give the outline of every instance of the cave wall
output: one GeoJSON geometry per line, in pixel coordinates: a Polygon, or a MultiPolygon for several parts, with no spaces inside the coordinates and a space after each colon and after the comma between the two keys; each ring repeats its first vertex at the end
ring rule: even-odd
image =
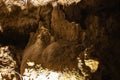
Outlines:
{"type": "MultiPolygon", "coordinates": [[[[22,10],[17,6],[13,6],[12,8],[12,12],[8,12],[8,11],[3,3],[3,6],[0,6],[0,25],[2,26],[3,32],[0,32],[0,44],[5,45],[12,45],[17,47],[21,47],[22,45],[22,49],[29,49],[29,46],[34,45],[38,37],[37,37],[40,33],[39,34],[39,29],[42,25],[43,26],[49,31],[50,35],[53,39],[51,43],[47,44],[45,51],[42,52],[47,54],[41,54],[42,56],[46,56],[47,59],[49,63],[50,63],[49,61],[53,61],[51,57],[50,60],[49,60],[46,49],[50,49],[56,48],[50,53],[54,53],[52,56],[59,55],[59,53],[57,54],[56,51],[62,51],[61,49],[65,49],[64,51],[67,55],[65,56],[71,56],[70,59],[68,57],[68,62],[70,61],[84,50],[92,45],[93,46],[90,50],[89,55],[89,57],[97,58],[100,62],[100,67],[98,71],[99,74],[101,71],[101,80],[119,80],[119,73],[120,75],[119,66],[120,62],[119,57],[119,53],[120,53],[119,49],[120,45],[119,39],[120,37],[119,33],[120,27],[119,28],[120,23],[119,22],[120,16],[120,12],[119,8],[120,2],[119,0],[111,1],[113,0],[98,0],[100,1],[92,0],[82,0],[82,1],[76,4],[74,4],[66,6],[59,5],[56,7],[52,7],[51,3],[45,6],[34,7],[33,5],[29,5],[27,10],[22,10]],[[64,46],[59,46],[57,45],[61,44],[64,46]],[[50,46],[55,45],[53,48],[50,46]],[[71,53],[71,55],[70,55],[67,53],[71,53]]],[[[93,79],[96,80],[95,78],[97,73],[95,73],[95,77],[93,74],[93,79]]],[[[42,39],[46,39],[46,37],[44,38],[42,39]]],[[[35,52],[40,54],[39,52],[35,52]]],[[[53,64],[52,62],[51,63],[50,65],[53,64]]],[[[77,64],[75,63],[73,62],[73,64],[77,64]]],[[[71,63],[69,64],[67,65],[71,65],[71,63]]]]}

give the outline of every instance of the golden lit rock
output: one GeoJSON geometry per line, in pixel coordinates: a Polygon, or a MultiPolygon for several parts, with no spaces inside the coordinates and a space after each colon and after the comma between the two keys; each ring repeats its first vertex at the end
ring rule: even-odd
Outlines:
{"type": "Polygon", "coordinates": [[[36,64],[33,62],[27,62],[28,66],[34,66],[36,64]]]}
{"type": "Polygon", "coordinates": [[[91,73],[93,73],[97,71],[99,64],[100,63],[96,60],[90,59],[86,60],[85,61],[85,65],[89,67],[91,69],[91,73]]]}

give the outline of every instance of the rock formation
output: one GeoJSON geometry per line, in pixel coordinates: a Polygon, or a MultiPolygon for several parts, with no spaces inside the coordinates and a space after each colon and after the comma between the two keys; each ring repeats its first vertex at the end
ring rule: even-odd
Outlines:
{"type": "Polygon", "coordinates": [[[11,50],[15,53],[12,55],[16,55],[19,57],[16,57],[19,63],[19,64],[16,65],[21,65],[20,70],[22,75],[24,73],[24,69],[28,68],[27,62],[29,61],[34,62],[37,64],[41,64],[42,67],[57,71],[63,71],[63,69],[67,67],[67,68],[71,70],[73,68],[79,70],[79,74],[85,76],[85,79],[94,80],[119,80],[119,73],[120,75],[119,67],[120,63],[119,56],[120,51],[119,50],[120,45],[119,38],[120,37],[119,32],[120,26],[119,28],[120,22],[119,24],[120,18],[120,13],[119,9],[120,1],[118,0],[112,1],[114,0],[81,0],[81,1],[77,3],[67,4],[62,5],[62,0],[58,0],[53,1],[51,0],[51,2],[44,5],[36,4],[37,6],[34,4],[29,3],[26,8],[22,9],[21,10],[21,6],[15,5],[10,5],[10,9],[11,11],[8,10],[8,6],[3,1],[0,1],[0,45],[2,46],[7,45],[14,46],[16,50],[11,50]],[[90,59],[94,59],[96,64],[98,64],[96,61],[99,61],[99,67],[95,66],[94,68],[89,65],[90,61],[94,61],[90,59]],[[96,72],[92,73],[92,71],[96,70],[96,68],[98,68],[96,72]],[[79,67],[78,66],[78,62],[80,62],[79,67]]]}
{"type": "Polygon", "coordinates": [[[50,45],[50,39],[51,41],[50,37],[51,38],[50,34],[48,30],[42,26],[42,28],[41,26],[39,30],[38,28],[38,34],[35,36],[37,37],[34,43],[28,47],[26,47],[26,49],[24,51],[23,55],[20,69],[22,75],[22,72],[23,74],[26,67],[27,69],[27,62],[29,61],[37,63],[35,64],[40,64],[41,60],[40,57],[41,59],[41,55],[43,51],[46,47],[49,43],[50,45]]]}

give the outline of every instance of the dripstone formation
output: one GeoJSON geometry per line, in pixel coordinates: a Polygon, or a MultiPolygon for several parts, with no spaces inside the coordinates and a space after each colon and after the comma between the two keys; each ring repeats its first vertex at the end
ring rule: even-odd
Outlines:
{"type": "Polygon", "coordinates": [[[4,3],[3,2],[0,6],[0,42],[1,46],[7,45],[14,46],[15,50],[13,49],[16,61],[18,61],[18,65],[21,67],[18,67],[20,73],[23,74],[25,69],[29,67],[26,62],[34,62],[37,64],[41,64],[42,68],[47,68],[56,71],[63,71],[66,67],[70,70],[75,69],[75,70],[79,70],[77,57],[79,56],[81,59],[82,66],[83,70],[79,71],[80,74],[84,75],[84,73],[90,75],[90,77],[86,77],[86,79],[93,80],[120,80],[119,75],[120,73],[119,68],[120,62],[119,57],[120,49],[119,51],[120,44],[119,40],[120,36],[119,34],[120,26],[119,28],[120,22],[119,24],[120,18],[120,13],[119,9],[120,1],[118,0],[113,1],[111,0],[98,0],[100,1],[92,0],[80,0],[82,1],[78,3],[74,3],[70,5],[64,5],[58,4],[54,5],[50,3],[46,5],[36,7],[31,4],[27,4],[27,9],[22,10],[19,6],[13,5],[11,8],[11,12],[8,11],[4,3]],[[95,73],[91,73],[91,69],[85,64],[85,60],[89,60],[87,59],[94,59],[99,61],[99,65],[98,69],[95,73]]]}

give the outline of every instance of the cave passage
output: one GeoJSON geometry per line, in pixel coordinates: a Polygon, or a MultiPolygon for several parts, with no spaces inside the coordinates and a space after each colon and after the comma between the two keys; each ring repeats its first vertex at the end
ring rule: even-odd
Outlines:
{"type": "Polygon", "coordinates": [[[98,0],[100,1],[92,0],[31,0],[26,2],[21,0],[1,0],[0,3],[0,80],[6,79],[7,80],[22,80],[20,79],[26,80],[30,79],[37,80],[120,80],[119,76],[120,72],[119,65],[120,67],[120,58],[119,60],[120,52],[120,30],[120,12],[119,8],[120,2],[119,0],[98,0]]]}

